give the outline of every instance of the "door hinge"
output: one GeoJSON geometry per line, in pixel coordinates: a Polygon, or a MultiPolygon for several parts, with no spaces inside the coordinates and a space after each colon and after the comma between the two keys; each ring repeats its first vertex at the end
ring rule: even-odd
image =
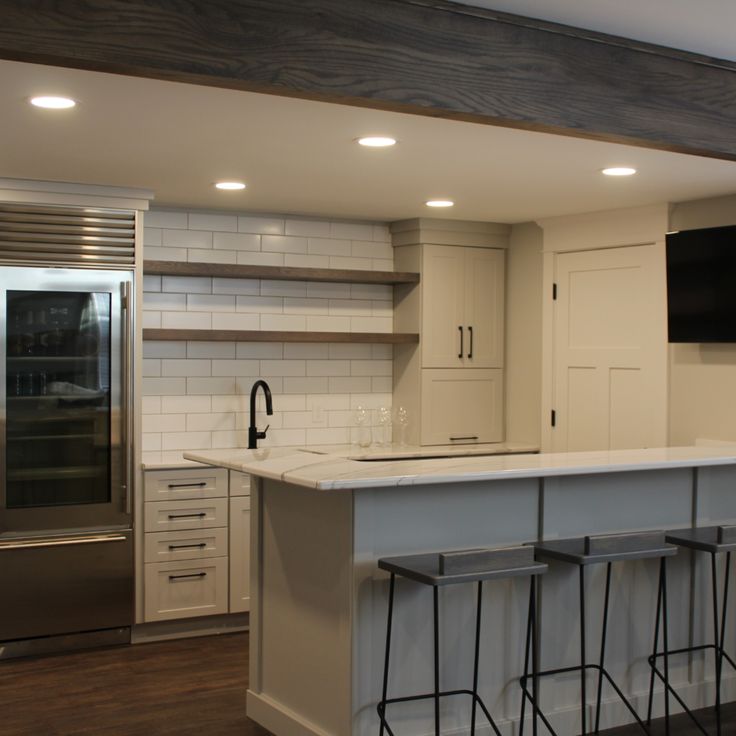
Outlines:
{"type": "Polygon", "coordinates": [[[551,426],[554,427],[556,426],[556,412],[555,410],[551,410],[551,426]]]}
{"type": "Polygon", "coordinates": [[[556,300],[557,298],[557,284],[555,283],[553,283],[552,288],[552,296],[553,300],[556,300]]]}

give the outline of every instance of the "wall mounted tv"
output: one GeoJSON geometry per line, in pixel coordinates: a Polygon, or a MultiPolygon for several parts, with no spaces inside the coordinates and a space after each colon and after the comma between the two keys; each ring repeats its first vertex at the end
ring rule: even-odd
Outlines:
{"type": "Polygon", "coordinates": [[[729,226],[676,232],[666,235],[666,245],[669,342],[736,342],[736,226],[729,226]]]}

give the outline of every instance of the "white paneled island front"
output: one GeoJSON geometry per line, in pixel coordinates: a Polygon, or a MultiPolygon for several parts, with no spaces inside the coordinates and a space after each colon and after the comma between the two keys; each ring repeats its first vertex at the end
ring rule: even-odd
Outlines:
{"type": "MultiPolygon", "coordinates": [[[[460,456],[426,459],[351,459],[351,450],[320,452],[303,449],[226,450],[184,454],[186,458],[252,475],[251,619],[248,715],[277,736],[366,736],[379,733],[376,704],[380,697],[385,643],[388,575],[376,568],[378,558],[411,553],[505,546],[536,541],[623,531],[656,530],[736,522],[736,447],[666,448],[628,451],[460,456]]],[[[528,581],[522,578],[485,585],[479,692],[505,734],[517,734],[528,581]]],[[[658,560],[614,563],[606,662],[641,714],[645,713],[657,591],[658,560]]],[[[401,579],[397,581],[388,697],[432,690],[432,588],[401,579]]],[[[541,581],[541,667],[548,668],[578,664],[578,569],[553,562],[541,581]]],[[[673,649],[711,638],[709,562],[682,551],[669,562],[670,640],[673,649]]],[[[475,588],[452,585],[440,592],[442,689],[468,688],[472,677],[475,588]]],[[[579,676],[574,673],[543,680],[540,703],[560,736],[579,732],[579,676]]],[[[671,678],[689,705],[702,706],[713,699],[712,661],[699,655],[671,662],[671,678]]],[[[388,717],[396,734],[424,735],[434,731],[432,703],[428,701],[389,706],[388,717]]],[[[591,653],[599,648],[604,565],[588,574],[588,640],[591,653]]],[[[471,708],[462,696],[442,699],[443,733],[468,734],[471,708]]],[[[604,687],[602,728],[630,721],[630,716],[604,687]]],[[[736,677],[724,672],[723,698],[736,698],[736,677]]],[[[662,713],[663,703],[659,689],[654,714],[662,713]]]]}

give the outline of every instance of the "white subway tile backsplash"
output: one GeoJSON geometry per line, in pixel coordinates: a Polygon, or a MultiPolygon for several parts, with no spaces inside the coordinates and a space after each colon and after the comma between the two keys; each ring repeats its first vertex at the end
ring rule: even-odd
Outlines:
{"type": "Polygon", "coordinates": [[[364,224],[360,223],[336,222],[331,222],[330,235],[335,238],[340,238],[352,240],[372,240],[373,236],[373,223],[368,223],[364,224]]]}
{"type": "Polygon", "coordinates": [[[355,417],[355,412],[347,411],[330,411],[325,413],[328,415],[328,427],[351,427],[356,424],[355,417]]]}
{"type": "Polygon", "coordinates": [[[307,286],[305,282],[297,281],[288,281],[276,280],[268,281],[264,280],[261,284],[261,296],[306,297],[307,286]]]}
{"type": "Polygon", "coordinates": [[[164,229],[162,233],[162,245],[178,248],[183,248],[212,249],[213,237],[212,232],[174,229],[164,229]]]}
{"type": "Polygon", "coordinates": [[[283,412],[282,426],[285,428],[305,428],[317,426],[326,426],[327,412],[322,412],[322,419],[319,421],[315,421],[315,414],[311,412],[302,411],[304,412],[283,412]]]}
{"type": "Polygon", "coordinates": [[[238,223],[238,219],[236,215],[211,214],[201,213],[189,213],[188,226],[190,230],[197,230],[223,232],[237,232],[238,223]]]}
{"type": "Polygon", "coordinates": [[[312,359],[316,360],[328,358],[328,345],[323,343],[284,343],[283,357],[287,360],[294,359],[312,359]]]}
{"type": "Polygon", "coordinates": [[[144,433],[142,435],[142,450],[145,452],[156,452],[161,450],[162,442],[162,437],[160,433],[144,433]]]}
{"type": "Polygon", "coordinates": [[[161,291],[162,283],[162,277],[158,275],[144,275],[143,280],[143,292],[156,292],[161,291]]]}
{"type": "Polygon", "coordinates": [[[179,341],[155,341],[147,340],[143,342],[143,358],[182,358],[186,357],[186,343],[179,341]]]}
{"type": "Polygon", "coordinates": [[[297,314],[309,316],[312,315],[327,315],[329,311],[328,307],[329,301],[325,299],[302,297],[284,297],[283,302],[283,308],[284,314],[297,314]]]}
{"type": "Polygon", "coordinates": [[[235,342],[191,341],[186,344],[186,358],[219,359],[235,359],[235,342]]]}
{"type": "Polygon", "coordinates": [[[369,360],[372,356],[372,346],[369,344],[355,343],[329,343],[329,355],[330,359],[335,359],[342,360],[346,359],[369,360]]]}
{"type": "Polygon", "coordinates": [[[265,377],[276,376],[306,376],[306,361],[302,360],[262,360],[260,363],[261,374],[265,377]]]}
{"type": "Polygon", "coordinates": [[[162,312],[161,317],[161,327],[167,329],[210,329],[212,326],[212,318],[210,313],[178,312],[162,312]]]}
{"type": "Polygon", "coordinates": [[[298,394],[329,393],[328,377],[285,377],[283,380],[283,393],[298,394]]]}
{"type": "Polygon", "coordinates": [[[235,264],[237,259],[235,251],[217,250],[210,251],[199,249],[188,249],[188,262],[201,262],[227,264],[235,264]]]}
{"type": "Polygon", "coordinates": [[[242,216],[238,216],[238,232],[276,235],[280,235],[284,233],[284,219],[272,217],[242,216]]]}
{"type": "Polygon", "coordinates": [[[144,311],[142,314],[142,328],[151,328],[155,329],[161,327],[161,316],[160,312],[152,312],[144,311]]]}
{"type": "Polygon", "coordinates": [[[233,330],[258,330],[261,325],[259,315],[233,312],[235,313],[218,313],[212,314],[212,329],[233,330]]]}
{"type": "Polygon", "coordinates": [[[167,396],[161,397],[161,409],[162,413],[178,413],[182,414],[203,413],[210,413],[212,409],[212,401],[210,396],[185,396],[167,396]]]}
{"type": "MultiPolygon", "coordinates": [[[[212,293],[212,279],[208,277],[192,277],[170,276],[163,276],[161,284],[161,290],[165,292],[169,292],[185,294],[207,294],[212,293]]],[[[147,298],[144,297],[144,304],[147,298]]]]}
{"type": "Polygon", "coordinates": [[[393,364],[391,360],[353,360],[351,363],[350,375],[357,376],[392,376],[393,364]]]}
{"type": "Polygon", "coordinates": [[[372,269],[378,271],[393,271],[393,261],[385,259],[372,259],[372,269]]]}
{"type": "Polygon", "coordinates": [[[261,235],[234,232],[232,233],[214,233],[213,238],[213,245],[215,249],[219,249],[235,251],[260,251],[261,245],[261,235]]]}
{"type": "Polygon", "coordinates": [[[329,267],[329,259],[327,256],[315,255],[289,254],[285,254],[284,259],[284,263],[285,267],[304,268],[325,268],[329,267]]]}
{"type": "Polygon", "coordinates": [[[245,295],[243,296],[237,296],[236,305],[236,311],[243,312],[273,314],[283,313],[284,301],[283,297],[279,297],[252,295],[245,295]]]}
{"type": "Polygon", "coordinates": [[[212,361],[212,376],[259,376],[260,361],[256,360],[223,360],[217,359],[212,361]]]}
{"type": "Polygon", "coordinates": [[[225,295],[201,294],[191,294],[187,296],[186,307],[188,311],[225,312],[235,312],[235,296],[225,295]]]}
{"type": "Polygon", "coordinates": [[[350,297],[354,299],[386,301],[393,302],[393,291],[392,286],[368,284],[352,284],[350,297]]]}
{"type": "Polygon", "coordinates": [[[184,212],[159,210],[152,209],[144,213],[143,217],[144,221],[145,227],[158,228],[168,228],[187,229],[188,225],[188,213],[184,212]]]}
{"type": "Polygon", "coordinates": [[[309,238],[307,253],[312,254],[331,256],[351,256],[351,244],[349,240],[345,240],[325,238],[309,238]]]}
{"type": "Polygon", "coordinates": [[[262,330],[284,331],[304,331],[307,327],[307,318],[300,315],[282,315],[264,314],[260,317],[262,330]]]}
{"type": "Polygon", "coordinates": [[[142,391],[143,395],[161,396],[170,395],[178,395],[186,393],[186,378],[176,378],[166,377],[167,378],[154,377],[142,378],[142,391]]]}
{"type": "Polygon", "coordinates": [[[347,444],[350,440],[350,436],[349,429],[345,428],[310,428],[306,430],[306,438],[307,444],[312,444],[316,445],[325,444],[347,444]]]}
{"type": "Polygon", "coordinates": [[[377,393],[388,393],[392,391],[393,384],[391,376],[373,376],[371,380],[372,381],[371,390],[377,393]]]}
{"type": "Polygon", "coordinates": [[[189,359],[173,360],[165,359],[161,361],[161,371],[163,376],[212,376],[211,360],[193,359],[189,359]]]}
{"type": "Polygon", "coordinates": [[[371,259],[336,256],[330,256],[330,268],[340,269],[363,270],[372,270],[373,264],[371,259]]]}
{"type": "Polygon", "coordinates": [[[334,283],[308,282],[306,296],[316,298],[341,299],[350,299],[350,284],[334,283]]]}
{"type": "Polygon", "coordinates": [[[141,404],[143,414],[156,414],[161,413],[161,397],[157,396],[143,396],[141,404]]]}
{"type": "Polygon", "coordinates": [[[307,376],[347,376],[351,375],[351,365],[350,361],[344,360],[331,360],[309,360],[306,362],[307,376]]]}
{"type": "Polygon", "coordinates": [[[247,444],[247,431],[220,430],[212,432],[212,449],[222,449],[240,447],[245,447],[247,444]]]}
{"type": "Polygon", "coordinates": [[[271,266],[284,266],[284,255],[280,253],[268,253],[244,251],[237,251],[237,263],[244,265],[271,266]]]}
{"type": "Polygon", "coordinates": [[[162,450],[180,450],[207,449],[211,449],[211,434],[208,432],[172,432],[162,435],[162,450]]]}
{"type": "Polygon", "coordinates": [[[152,246],[144,246],[144,250],[145,258],[149,260],[173,261],[180,262],[185,262],[187,259],[187,251],[185,248],[165,247],[159,247],[150,245],[152,246]]]}
{"type": "Polygon", "coordinates": [[[157,292],[152,292],[145,297],[143,307],[145,311],[172,311],[185,310],[187,298],[185,294],[177,294],[157,292]]]}
{"type": "Polygon", "coordinates": [[[392,302],[382,301],[373,301],[371,304],[371,315],[373,316],[393,319],[393,307],[392,302]]]}
{"type": "Polygon", "coordinates": [[[374,344],[370,346],[371,348],[371,357],[380,360],[392,360],[393,356],[393,346],[389,344],[374,344]]]}
{"type": "Polygon", "coordinates": [[[157,415],[145,415],[142,421],[144,433],[160,433],[181,431],[185,423],[185,415],[181,414],[159,414],[157,415]]]}
{"type": "Polygon", "coordinates": [[[371,316],[372,312],[372,302],[366,300],[348,299],[331,299],[329,302],[329,314],[336,316],[371,316]]]}
{"type": "Polygon", "coordinates": [[[307,239],[302,237],[285,236],[275,235],[263,235],[261,238],[261,248],[262,252],[275,252],[282,253],[303,254],[307,254],[307,239]]]}
{"type": "Polygon", "coordinates": [[[152,377],[161,376],[161,363],[160,359],[156,359],[144,358],[142,361],[142,376],[147,377],[152,377]]]}
{"type": "Polygon", "coordinates": [[[380,243],[372,241],[352,241],[350,255],[354,257],[389,260],[393,260],[393,250],[391,245],[387,243],[380,243]]]}
{"type": "Polygon", "coordinates": [[[253,295],[260,295],[260,281],[255,279],[237,279],[213,278],[212,283],[212,292],[216,294],[253,295]]]}
{"type": "Polygon", "coordinates": [[[217,394],[224,395],[230,395],[235,393],[236,384],[234,378],[228,377],[190,377],[186,379],[186,392],[181,392],[190,395],[213,395],[217,394]]]}
{"type": "MultiPolygon", "coordinates": [[[[235,413],[213,413],[205,414],[195,413],[186,416],[186,432],[199,431],[230,430],[235,430],[235,413]]],[[[179,427],[183,426],[180,423],[179,427]]]]}
{"type": "Polygon", "coordinates": [[[301,445],[306,444],[306,430],[302,429],[274,429],[269,431],[266,440],[261,442],[265,446],[272,446],[277,447],[301,445]]]}
{"type": "Polygon", "coordinates": [[[371,378],[366,376],[354,377],[335,376],[329,378],[329,393],[367,393],[371,391],[371,378]]]}
{"type": "Polygon", "coordinates": [[[143,240],[144,248],[151,246],[162,246],[162,231],[160,228],[144,227],[143,240]]]}
{"type": "Polygon", "coordinates": [[[318,220],[307,220],[288,218],[285,221],[285,234],[293,236],[324,237],[329,237],[330,233],[330,223],[318,220]]]}
{"type": "MultiPolygon", "coordinates": [[[[261,374],[257,376],[246,377],[240,376],[235,378],[236,386],[236,394],[241,394],[244,398],[244,412],[249,407],[249,397],[252,386],[258,379],[266,378],[273,395],[279,395],[283,393],[283,383],[285,379],[281,377],[265,376],[261,374]]],[[[265,406],[263,395],[260,391],[257,397],[257,406],[265,406]]]]}
{"type": "Polygon", "coordinates": [[[393,318],[369,317],[350,317],[350,331],[355,332],[365,332],[388,333],[392,332],[393,328],[393,318]]]}
{"type": "Polygon", "coordinates": [[[311,331],[342,332],[346,332],[350,330],[350,317],[326,316],[308,316],[306,319],[306,329],[311,331]]]}
{"type": "Polygon", "coordinates": [[[331,411],[346,410],[350,409],[350,394],[329,394],[325,392],[323,393],[312,393],[306,395],[306,409],[311,411],[315,408],[331,411]]]}
{"type": "Polygon", "coordinates": [[[284,414],[302,411],[306,411],[306,395],[279,395],[274,397],[274,410],[284,414]]]}
{"type": "Polygon", "coordinates": [[[284,351],[284,343],[256,342],[238,342],[236,345],[236,357],[239,359],[279,359],[283,357],[284,351]]]}
{"type": "Polygon", "coordinates": [[[391,235],[390,230],[388,225],[379,225],[373,224],[373,239],[374,241],[390,243],[391,239],[391,235]]]}

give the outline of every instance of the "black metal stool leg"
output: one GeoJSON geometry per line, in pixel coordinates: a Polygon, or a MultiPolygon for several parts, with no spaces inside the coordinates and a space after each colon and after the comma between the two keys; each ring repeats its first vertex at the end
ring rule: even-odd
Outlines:
{"type": "Polygon", "coordinates": [[[439,622],[438,599],[438,588],[435,584],[433,587],[433,600],[434,614],[433,618],[434,628],[434,701],[435,723],[435,736],[440,736],[440,701],[439,670],[439,622]]]}
{"type": "Polygon", "coordinates": [[[538,673],[539,669],[538,638],[536,610],[536,597],[537,583],[536,576],[532,576],[530,583],[530,610],[531,622],[532,644],[532,682],[534,703],[534,707],[532,711],[532,718],[533,736],[537,736],[538,732],[538,719],[539,687],[538,673]]]}
{"type": "Polygon", "coordinates": [[[475,736],[476,715],[478,692],[477,693],[478,683],[479,657],[481,622],[482,596],[482,581],[478,581],[476,623],[474,663],[473,680],[473,691],[471,723],[471,736],[475,736]]]}
{"type": "Polygon", "coordinates": [[[653,662],[651,666],[647,718],[647,726],[651,726],[653,705],[653,698],[656,661],[659,637],[659,631],[661,614],[662,598],[662,581],[661,564],[658,578],[658,590],[655,621],[655,628],[653,650],[652,656],[653,662]]]}
{"type": "Polygon", "coordinates": [[[665,735],[669,736],[670,732],[670,708],[669,659],[668,636],[668,613],[667,590],[666,583],[667,579],[666,570],[666,557],[661,557],[661,564],[662,609],[663,617],[662,623],[663,629],[663,648],[664,670],[665,721],[665,735]]]}
{"type": "MultiPolygon", "coordinates": [[[[524,730],[526,703],[528,696],[526,685],[529,673],[529,661],[531,649],[532,635],[532,616],[533,596],[534,576],[532,576],[530,583],[530,592],[524,655],[524,671],[522,681],[522,693],[521,708],[519,726],[519,736],[523,736],[524,730]]],[[[532,711],[534,714],[534,708],[535,702],[532,702],[532,711]]]]}
{"type": "Polygon", "coordinates": [[[380,736],[383,736],[385,725],[385,710],[387,695],[387,687],[389,667],[390,647],[391,641],[392,621],[395,581],[395,574],[391,573],[390,577],[388,610],[384,670],[382,692],[382,711],[379,711],[380,722],[380,736]]]}
{"type": "MultiPolygon", "coordinates": [[[[728,598],[731,556],[731,552],[726,552],[726,564],[724,574],[724,586],[721,622],[721,627],[720,642],[717,654],[719,662],[719,671],[716,685],[719,695],[720,692],[722,677],[725,641],[727,610],[727,602],[728,598]]],[[[721,725],[720,716],[719,712],[718,717],[719,726],[721,725]]]]}
{"type": "Polygon", "coordinates": [[[594,732],[599,734],[600,726],[600,716],[604,666],[605,649],[607,630],[610,592],[611,570],[611,564],[609,561],[607,564],[604,600],[604,611],[602,627],[600,655],[599,662],[599,672],[596,707],[596,715],[594,732]]]}
{"type": "Polygon", "coordinates": [[[580,637],[581,671],[581,679],[580,683],[581,687],[581,732],[582,736],[586,736],[587,732],[586,713],[587,698],[586,693],[586,646],[585,625],[586,621],[585,614],[585,576],[584,574],[585,566],[581,565],[579,569],[579,587],[580,609],[580,637]]]}
{"type": "Polygon", "coordinates": [[[711,552],[712,601],[713,605],[713,621],[715,680],[715,700],[716,728],[717,736],[721,736],[720,699],[720,688],[722,656],[721,658],[718,594],[717,565],[715,552],[711,552]]]}

